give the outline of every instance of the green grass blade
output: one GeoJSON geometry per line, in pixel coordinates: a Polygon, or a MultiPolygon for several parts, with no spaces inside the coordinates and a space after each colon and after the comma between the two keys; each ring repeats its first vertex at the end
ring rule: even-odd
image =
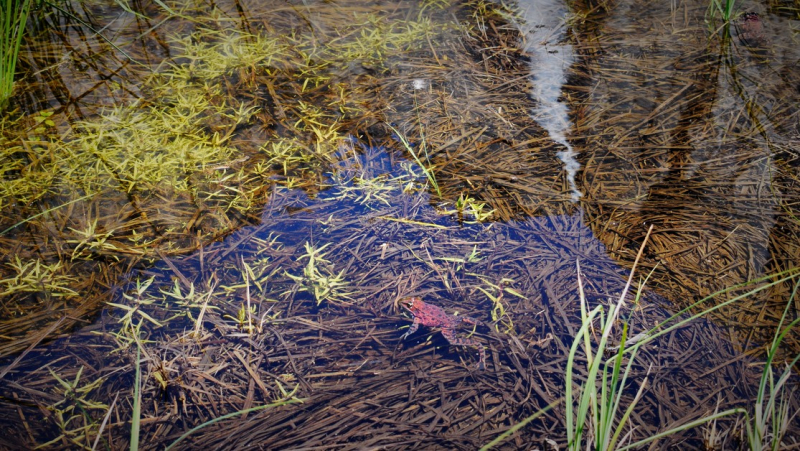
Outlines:
{"type": "Polygon", "coordinates": [[[141,370],[140,366],[141,350],[137,343],[137,352],[135,364],[135,371],[134,394],[131,430],[130,447],[131,451],[137,451],[139,443],[140,424],[141,406],[141,397],[140,386],[141,370]]]}
{"type": "Polygon", "coordinates": [[[713,293],[681,310],[664,321],[650,331],[651,335],[639,341],[627,348],[626,352],[631,352],[656,338],[671,332],[696,319],[738,301],[781,283],[797,278],[800,274],[800,268],[792,268],[780,272],[768,275],[713,293]],[[665,324],[671,323],[686,313],[720,295],[739,288],[758,283],[775,278],[776,277],[781,277],[763,286],[758,287],[724,302],[704,310],[687,318],[675,323],[668,327],[664,327],[665,324]]]}
{"type": "Polygon", "coordinates": [[[89,194],[79,198],[57,206],[44,211],[19,222],[0,232],[0,236],[4,235],[11,230],[21,225],[31,221],[41,216],[51,212],[58,209],[80,201],[88,198],[94,196],[94,194],[89,194]]]}
{"type": "Polygon", "coordinates": [[[742,408],[734,408],[710,416],[701,418],[685,424],[654,435],[640,441],[618,448],[617,451],[624,451],[634,449],[639,449],[644,445],[651,442],[668,436],[677,432],[684,431],[720,418],[735,414],[746,414],[746,410],[742,408]]]}
{"type": "Polygon", "coordinates": [[[479,449],[479,451],[487,451],[501,442],[532,421],[541,416],[560,402],[564,398],[561,398],[554,401],[544,408],[536,412],[519,423],[513,426],[491,441],[479,449]]]}
{"type": "Polygon", "coordinates": [[[395,128],[391,125],[387,124],[390,129],[394,131],[395,135],[399,138],[405,147],[407,151],[411,154],[417,163],[422,169],[432,186],[441,198],[441,192],[432,169],[432,165],[425,165],[413,150],[412,146],[410,144],[402,134],[395,128]]]}
{"type": "MultiPolygon", "coordinates": [[[[647,385],[647,375],[640,386],[640,387],[636,395],[620,419],[617,427],[608,444],[608,449],[615,449],[617,443],[627,421],[636,405],[641,398],[647,385]]],[[[618,411],[626,383],[631,370],[635,355],[632,355],[628,363],[620,385],[620,387],[612,412],[616,413],[618,411]]],[[[648,374],[649,376],[650,369],[648,369],[648,374]]]]}
{"type": "MultiPolygon", "coordinates": [[[[573,398],[573,369],[577,350],[581,341],[577,339],[573,341],[568,358],[566,372],[565,402],[566,414],[566,420],[568,444],[568,449],[579,445],[580,440],[585,423],[585,412],[580,409],[577,416],[574,415],[573,398]]],[[[590,312],[584,321],[577,335],[579,337],[588,330],[594,317],[602,310],[602,306],[597,306],[590,312]]],[[[587,385],[592,381],[587,377],[587,385]]]]}
{"type": "MultiPolygon", "coordinates": [[[[609,436],[614,428],[614,421],[619,404],[625,385],[630,365],[626,366],[626,371],[621,382],[619,378],[627,335],[628,325],[624,322],[623,327],[622,336],[617,355],[613,358],[614,362],[610,387],[610,393],[600,401],[603,403],[605,415],[601,420],[602,430],[597,433],[597,437],[598,444],[602,439],[603,449],[614,449],[608,444],[613,442],[613,438],[609,436]]],[[[605,377],[606,369],[604,372],[604,385],[603,390],[607,391],[605,377]]],[[[624,420],[620,420],[618,430],[620,430],[624,424],[624,420]]],[[[632,357],[629,362],[633,361],[632,357]]],[[[605,364],[607,369],[608,363],[605,364]]]]}
{"type": "MultiPolygon", "coordinates": [[[[191,429],[182,435],[175,441],[165,448],[165,451],[169,451],[176,445],[195,432],[203,428],[232,417],[270,408],[302,402],[302,399],[292,399],[294,398],[274,402],[269,404],[268,404],[238,411],[218,417],[203,423],[191,429]]],[[[297,386],[292,392],[288,394],[287,398],[291,398],[300,386],[297,386]]]]}

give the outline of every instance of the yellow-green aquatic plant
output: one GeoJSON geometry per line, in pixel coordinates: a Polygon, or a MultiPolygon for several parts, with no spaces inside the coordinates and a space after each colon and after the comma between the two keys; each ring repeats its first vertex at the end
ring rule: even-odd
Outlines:
{"type": "Polygon", "coordinates": [[[317,248],[309,243],[305,243],[306,253],[299,258],[308,260],[301,276],[295,276],[286,272],[286,275],[296,282],[297,290],[309,292],[314,298],[318,305],[325,301],[344,303],[350,300],[350,293],[346,289],[349,284],[346,278],[345,269],[336,274],[330,261],[324,258],[328,254],[321,252],[331,244],[329,243],[317,248]]]}
{"type": "Polygon", "coordinates": [[[145,320],[157,327],[162,327],[162,323],[157,320],[141,309],[142,306],[148,306],[153,304],[160,299],[148,297],[145,293],[155,278],[152,277],[146,280],[137,279],[136,284],[135,292],[131,294],[124,293],[123,297],[132,304],[130,305],[110,302],[107,304],[125,311],[125,315],[117,321],[122,324],[122,329],[114,336],[121,339],[127,346],[137,340],[133,334],[138,334],[138,330],[145,320]],[[139,321],[135,326],[134,321],[134,317],[140,317],[139,321]]]}
{"type": "Polygon", "coordinates": [[[525,299],[523,295],[509,287],[506,287],[505,284],[514,282],[510,279],[504,278],[496,285],[485,280],[482,281],[489,286],[492,290],[491,292],[480,286],[476,287],[492,301],[492,309],[491,313],[492,321],[495,325],[495,330],[501,332],[500,326],[502,325],[504,329],[502,332],[512,334],[514,333],[514,324],[507,307],[509,303],[503,299],[506,292],[520,298],[525,299]],[[494,292],[498,293],[495,296],[494,292]]]}
{"type": "Polygon", "coordinates": [[[108,410],[108,405],[90,399],[91,392],[101,386],[104,381],[103,377],[99,378],[90,383],[81,385],[80,381],[84,367],[81,365],[73,381],[64,380],[51,370],[49,370],[53,378],[58,382],[63,399],[48,407],[53,413],[56,423],[62,433],[53,440],[38,447],[43,448],[60,441],[65,440],[73,445],[86,449],[90,441],[90,436],[95,435],[99,426],[90,411],[95,410],[108,410]]]}
{"type": "Polygon", "coordinates": [[[41,259],[22,260],[16,255],[14,261],[7,264],[16,274],[12,277],[0,280],[0,296],[5,296],[20,292],[35,293],[43,292],[50,296],[58,297],[77,296],[77,292],[69,288],[70,284],[77,282],[76,278],[62,274],[65,270],[61,261],[46,265],[41,259]]]}
{"type": "Polygon", "coordinates": [[[175,37],[173,42],[182,53],[182,58],[189,59],[188,63],[173,66],[170,72],[177,79],[187,83],[196,80],[213,80],[237,72],[246,75],[252,74],[259,69],[265,69],[268,75],[273,75],[278,67],[286,64],[289,58],[287,42],[282,42],[280,38],[258,34],[249,34],[230,29],[218,31],[207,28],[203,28],[192,34],[175,37]]]}
{"type": "MultiPolygon", "coordinates": [[[[57,169],[51,158],[47,143],[36,141],[21,143],[10,142],[0,135],[0,211],[7,211],[14,207],[30,205],[51,192],[57,169]]],[[[19,127],[18,122],[7,121],[7,125],[14,127],[19,127]]],[[[0,233],[4,234],[7,230],[0,233]]]]}
{"type": "Polygon", "coordinates": [[[465,221],[464,220],[465,215],[471,215],[475,220],[467,223],[484,222],[491,218],[494,213],[494,209],[486,210],[486,202],[480,202],[469,196],[461,193],[455,203],[456,212],[459,222],[465,221]]]}

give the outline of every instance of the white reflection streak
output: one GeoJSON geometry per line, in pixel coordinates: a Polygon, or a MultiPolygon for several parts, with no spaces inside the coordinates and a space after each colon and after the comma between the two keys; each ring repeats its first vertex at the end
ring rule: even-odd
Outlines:
{"type": "Polygon", "coordinates": [[[567,10],[563,0],[520,0],[520,13],[524,22],[517,25],[526,37],[525,51],[531,56],[530,70],[533,87],[532,94],[538,105],[532,111],[534,120],[547,131],[553,141],[564,146],[565,150],[557,152],[558,158],[563,162],[572,194],[571,198],[574,203],[582,196],[576,185],[575,178],[580,166],[576,158],[577,154],[567,140],[566,135],[572,125],[569,119],[567,105],[559,100],[563,86],[566,81],[567,71],[574,61],[573,48],[569,43],[563,42],[564,34],[564,20],[567,10]]]}

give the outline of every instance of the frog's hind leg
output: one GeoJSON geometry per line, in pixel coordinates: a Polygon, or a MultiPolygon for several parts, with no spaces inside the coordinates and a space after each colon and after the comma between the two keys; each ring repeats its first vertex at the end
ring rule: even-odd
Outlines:
{"type": "Polygon", "coordinates": [[[484,325],[484,322],[475,318],[470,317],[466,316],[460,316],[460,315],[456,317],[459,318],[461,322],[463,322],[474,325],[484,325]]]}
{"type": "Polygon", "coordinates": [[[476,340],[473,339],[461,338],[456,337],[455,330],[449,329],[442,329],[441,333],[451,345],[456,345],[474,347],[478,348],[479,354],[478,370],[485,370],[485,349],[483,345],[476,340]]]}

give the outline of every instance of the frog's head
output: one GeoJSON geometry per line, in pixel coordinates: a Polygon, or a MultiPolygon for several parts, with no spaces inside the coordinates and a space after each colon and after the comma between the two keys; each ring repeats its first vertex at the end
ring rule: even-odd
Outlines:
{"type": "Polygon", "coordinates": [[[399,300],[398,303],[402,308],[408,311],[413,312],[419,309],[424,302],[418,297],[411,297],[409,298],[404,298],[399,300]]]}

